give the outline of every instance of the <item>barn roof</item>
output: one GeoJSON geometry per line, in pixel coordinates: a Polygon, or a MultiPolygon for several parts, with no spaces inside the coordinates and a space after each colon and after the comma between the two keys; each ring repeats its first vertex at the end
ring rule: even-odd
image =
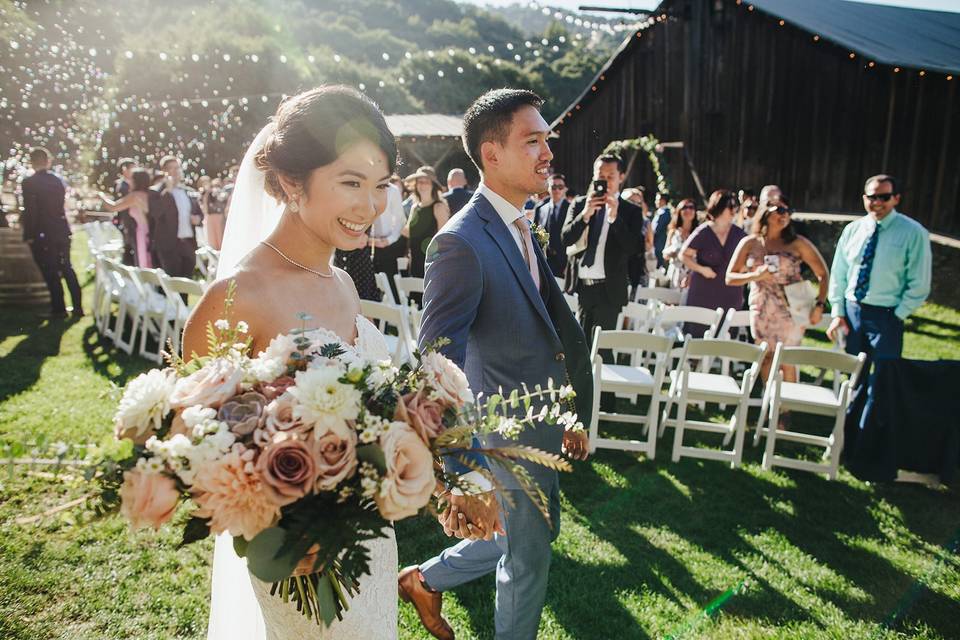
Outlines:
{"type": "Polygon", "coordinates": [[[844,0],[749,0],[757,9],[782,19],[823,38],[845,47],[875,62],[889,65],[949,73],[960,71],[960,13],[880,5],[844,0]]]}
{"type": "Polygon", "coordinates": [[[462,116],[435,114],[405,114],[401,115],[386,115],[387,124],[393,135],[399,138],[424,137],[450,137],[459,138],[462,133],[462,116]]]}
{"type": "MultiPolygon", "coordinates": [[[[743,4],[748,4],[765,13],[880,64],[929,72],[960,73],[960,12],[949,12],[871,4],[849,0],[743,0],[743,4]]],[[[642,31],[655,27],[659,20],[651,19],[642,23],[638,30],[625,39],[582,92],[555,121],[552,126],[556,127],[597,89],[597,83],[625,56],[630,55],[642,31]]],[[[672,0],[664,0],[652,14],[667,10],[672,0]]]]}

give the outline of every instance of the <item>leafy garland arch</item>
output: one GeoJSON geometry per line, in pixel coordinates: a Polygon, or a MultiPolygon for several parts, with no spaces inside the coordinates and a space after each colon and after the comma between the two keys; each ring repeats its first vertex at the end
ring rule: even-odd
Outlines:
{"type": "Polygon", "coordinates": [[[625,172],[629,174],[638,152],[642,151],[647,154],[656,178],[658,192],[672,194],[672,186],[664,171],[663,165],[661,161],[663,148],[659,140],[651,133],[637,138],[611,141],[604,150],[605,154],[612,154],[624,158],[626,150],[632,152],[625,172]]]}

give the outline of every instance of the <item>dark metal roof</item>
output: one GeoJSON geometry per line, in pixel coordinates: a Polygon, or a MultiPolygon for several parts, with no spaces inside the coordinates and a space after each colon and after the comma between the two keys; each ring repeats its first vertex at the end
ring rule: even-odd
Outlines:
{"type": "Polygon", "coordinates": [[[960,13],[928,10],[872,4],[845,0],[749,0],[756,8],[859,54],[877,63],[947,73],[960,72],[960,13]]]}

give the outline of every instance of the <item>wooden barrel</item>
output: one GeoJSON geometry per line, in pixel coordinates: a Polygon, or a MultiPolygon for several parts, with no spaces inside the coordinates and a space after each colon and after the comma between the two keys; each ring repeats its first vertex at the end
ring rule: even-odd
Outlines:
{"type": "Polygon", "coordinates": [[[12,306],[50,305],[49,293],[39,269],[34,261],[29,245],[22,240],[22,230],[17,228],[0,228],[0,308],[8,308],[12,306]]]}

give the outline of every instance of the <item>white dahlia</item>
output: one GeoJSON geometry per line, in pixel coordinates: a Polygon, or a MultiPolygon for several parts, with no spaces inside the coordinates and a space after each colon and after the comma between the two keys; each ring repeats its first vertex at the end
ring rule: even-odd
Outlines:
{"type": "Polygon", "coordinates": [[[114,417],[116,433],[118,437],[128,437],[137,442],[143,441],[159,429],[164,418],[171,408],[169,399],[176,381],[175,375],[166,370],[155,369],[137,377],[127,385],[114,417]]]}

